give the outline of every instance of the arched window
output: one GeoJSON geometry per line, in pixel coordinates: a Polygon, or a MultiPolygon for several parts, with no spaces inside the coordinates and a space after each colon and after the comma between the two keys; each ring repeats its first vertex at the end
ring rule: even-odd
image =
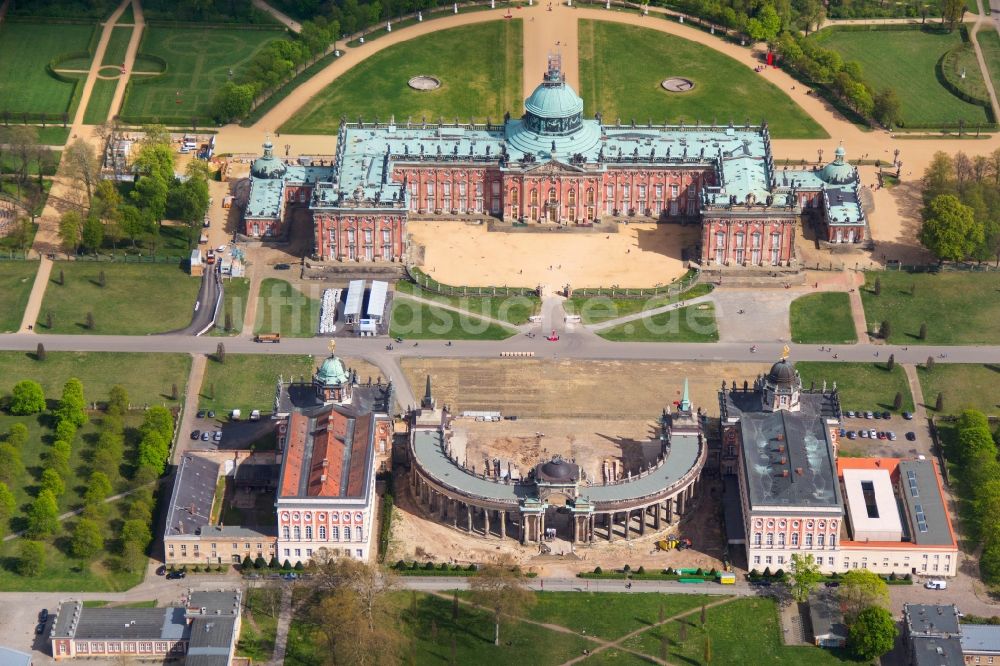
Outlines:
{"type": "Polygon", "coordinates": [[[325,526],[319,526],[318,531],[319,536],[319,540],[324,541],[327,539],[327,535],[326,528],[325,526]]]}
{"type": "Polygon", "coordinates": [[[766,545],[771,546],[774,544],[774,534],[770,532],[766,534],[766,545]]]}
{"type": "Polygon", "coordinates": [[[754,545],[760,546],[761,542],[761,538],[762,536],[760,532],[756,532],[754,535],[754,545]]]}
{"type": "Polygon", "coordinates": [[[301,528],[298,526],[294,526],[293,530],[294,536],[294,540],[301,540],[301,528]]]}
{"type": "Polygon", "coordinates": [[[312,526],[306,526],[305,529],[305,535],[307,540],[312,540],[313,536],[313,531],[312,526]]]}
{"type": "Polygon", "coordinates": [[[783,547],[784,545],[785,547],[785,533],[779,533],[778,536],[778,545],[783,547]]]}
{"type": "Polygon", "coordinates": [[[799,544],[799,537],[798,533],[792,533],[791,536],[791,545],[794,546],[798,546],[799,544]]]}
{"type": "Polygon", "coordinates": [[[516,207],[519,202],[518,195],[519,197],[518,188],[513,188],[510,192],[510,196],[511,204],[516,207]]]}
{"type": "Polygon", "coordinates": [[[588,205],[593,205],[595,201],[595,195],[594,188],[587,188],[586,195],[586,201],[588,205]]]}
{"type": "Polygon", "coordinates": [[[538,205],[538,194],[537,189],[532,189],[530,193],[530,205],[538,205]]]}
{"type": "Polygon", "coordinates": [[[549,188],[548,195],[548,201],[551,203],[556,203],[557,201],[556,188],[549,188]]]}
{"type": "Polygon", "coordinates": [[[576,195],[575,190],[571,189],[568,193],[568,206],[576,206],[576,195]]]}
{"type": "Polygon", "coordinates": [[[282,531],[282,536],[284,540],[290,540],[290,528],[287,526],[283,526],[282,531]]]}

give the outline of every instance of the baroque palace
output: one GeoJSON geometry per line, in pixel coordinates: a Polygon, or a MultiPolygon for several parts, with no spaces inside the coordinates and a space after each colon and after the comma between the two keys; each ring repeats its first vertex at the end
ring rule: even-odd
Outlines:
{"type": "Polygon", "coordinates": [[[857,170],[846,162],[843,147],[837,147],[834,161],[820,168],[776,168],[767,124],[735,126],[605,124],[599,114],[592,120],[583,118],[583,101],[564,80],[559,57],[550,55],[545,79],[525,102],[525,113],[519,121],[506,116],[502,124],[384,123],[341,123],[335,160],[288,164],[276,157],[270,140],[252,167],[250,192],[241,228],[245,237],[277,240],[288,236],[287,213],[293,207],[309,209],[314,223],[314,257],[318,260],[402,262],[406,251],[406,221],[411,216],[489,216],[513,223],[583,226],[637,216],[658,221],[701,224],[700,259],[703,268],[797,268],[794,244],[797,224],[804,214],[812,218],[820,240],[832,244],[857,244],[869,239],[857,170]]]}

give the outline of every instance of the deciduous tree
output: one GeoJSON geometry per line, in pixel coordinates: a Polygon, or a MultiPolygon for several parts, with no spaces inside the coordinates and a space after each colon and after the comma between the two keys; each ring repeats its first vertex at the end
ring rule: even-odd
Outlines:
{"type": "Polygon", "coordinates": [[[94,519],[82,518],[77,522],[73,532],[71,543],[71,549],[73,556],[81,560],[90,560],[103,551],[104,547],[104,537],[99,525],[94,519]]]}
{"type": "Polygon", "coordinates": [[[17,573],[22,576],[33,577],[40,575],[44,571],[46,559],[46,551],[44,545],[37,541],[24,540],[21,544],[19,551],[19,555],[16,566],[17,573]]]}
{"type": "Polygon", "coordinates": [[[801,555],[797,554],[792,554],[790,570],[791,582],[790,588],[793,596],[799,603],[807,601],[810,594],[817,585],[822,577],[818,563],[812,554],[801,555]]]}
{"type": "Polygon", "coordinates": [[[470,579],[470,585],[475,603],[489,610],[493,617],[495,631],[493,644],[500,645],[500,626],[504,617],[516,618],[529,606],[533,604],[535,600],[533,595],[526,585],[526,577],[510,556],[505,554],[498,558],[496,562],[486,564],[481,567],[475,576],[470,579]]]}
{"type": "Polygon", "coordinates": [[[978,246],[984,242],[984,226],[975,220],[972,208],[964,204],[956,196],[947,194],[935,197],[926,208],[922,227],[920,233],[920,241],[941,261],[961,261],[970,256],[978,246]]]}
{"type": "Polygon", "coordinates": [[[23,380],[14,385],[9,409],[12,415],[30,415],[38,413],[44,410],[46,406],[45,398],[43,390],[40,384],[32,380],[23,380]]]}
{"type": "Polygon", "coordinates": [[[47,490],[42,490],[30,505],[27,514],[27,533],[30,538],[37,539],[44,539],[54,534],[59,529],[58,512],[58,504],[52,492],[47,490]]]}
{"type": "Polygon", "coordinates": [[[863,609],[849,626],[848,644],[855,656],[868,661],[878,658],[892,650],[898,632],[893,617],[886,608],[879,606],[872,606],[863,609]]]}
{"type": "Polygon", "coordinates": [[[863,609],[873,606],[882,606],[887,608],[889,604],[889,598],[888,587],[885,581],[877,574],[866,569],[852,569],[842,576],[838,590],[838,594],[843,606],[847,623],[851,624],[863,609]]]}

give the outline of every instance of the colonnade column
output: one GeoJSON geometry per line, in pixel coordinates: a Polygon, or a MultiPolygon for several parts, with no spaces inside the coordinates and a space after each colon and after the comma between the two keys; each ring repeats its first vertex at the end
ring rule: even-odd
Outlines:
{"type": "Polygon", "coordinates": [[[613,531],[614,527],[614,512],[605,514],[605,519],[606,525],[608,529],[608,541],[613,543],[614,539],[614,535],[613,531]]]}
{"type": "Polygon", "coordinates": [[[473,530],[473,518],[472,509],[471,505],[466,504],[467,529],[467,531],[471,534],[473,530]]]}
{"type": "Polygon", "coordinates": [[[500,536],[501,540],[506,538],[506,527],[507,512],[504,510],[499,512],[500,522],[500,536]]]}
{"type": "Polygon", "coordinates": [[[624,513],[625,519],[624,523],[625,533],[625,539],[630,541],[631,537],[631,532],[630,528],[631,518],[631,510],[626,510],[624,513]]]}
{"type": "Polygon", "coordinates": [[[452,500],[452,519],[453,525],[456,529],[458,525],[459,513],[459,509],[460,503],[456,500],[452,500]]]}
{"type": "Polygon", "coordinates": [[[526,545],[526,537],[527,533],[526,526],[526,517],[524,513],[519,513],[519,541],[522,545],[526,545]]]}
{"type": "Polygon", "coordinates": [[[490,515],[491,511],[488,509],[483,509],[484,521],[484,536],[489,538],[490,534],[490,515]]]}
{"type": "Polygon", "coordinates": [[[640,519],[640,527],[639,531],[640,535],[645,535],[646,524],[648,515],[648,506],[639,509],[640,519]]]}
{"type": "Polygon", "coordinates": [[[661,512],[662,510],[661,505],[659,502],[655,505],[654,522],[654,529],[658,532],[661,528],[661,512]]]}

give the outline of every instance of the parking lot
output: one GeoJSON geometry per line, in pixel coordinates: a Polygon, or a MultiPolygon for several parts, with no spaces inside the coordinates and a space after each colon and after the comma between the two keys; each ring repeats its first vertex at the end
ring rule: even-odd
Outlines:
{"type": "Polygon", "coordinates": [[[926,421],[918,418],[906,419],[901,415],[889,413],[890,419],[874,418],[874,409],[871,418],[867,418],[867,413],[858,412],[851,416],[846,411],[842,420],[843,433],[840,438],[841,447],[844,454],[874,457],[890,457],[895,458],[923,456],[932,457],[932,441],[926,421]],[[874,439],[870,438],[871,431],[875,431],[876,435],[874,439]],[[879,437],[879,433],[885,434],[885,438],[879,437]],[[853,439],[849,435],[855,434],[853,439]],[[895,435],[895,440],[890,438],[895,435]]]}
{"type": "Polygon", "coordinates": [[[191,420],[190,429],[187,434],[188,440],[188,450],[201,451],[234,450],[249,450],[255,443],[260,450],[263,440],[271,436],[275,429],[275,423],[267,418],[254,421],[249,420],[229,421],[217,414],[213,417],[212,412],[200,411],[191,420]]]}

